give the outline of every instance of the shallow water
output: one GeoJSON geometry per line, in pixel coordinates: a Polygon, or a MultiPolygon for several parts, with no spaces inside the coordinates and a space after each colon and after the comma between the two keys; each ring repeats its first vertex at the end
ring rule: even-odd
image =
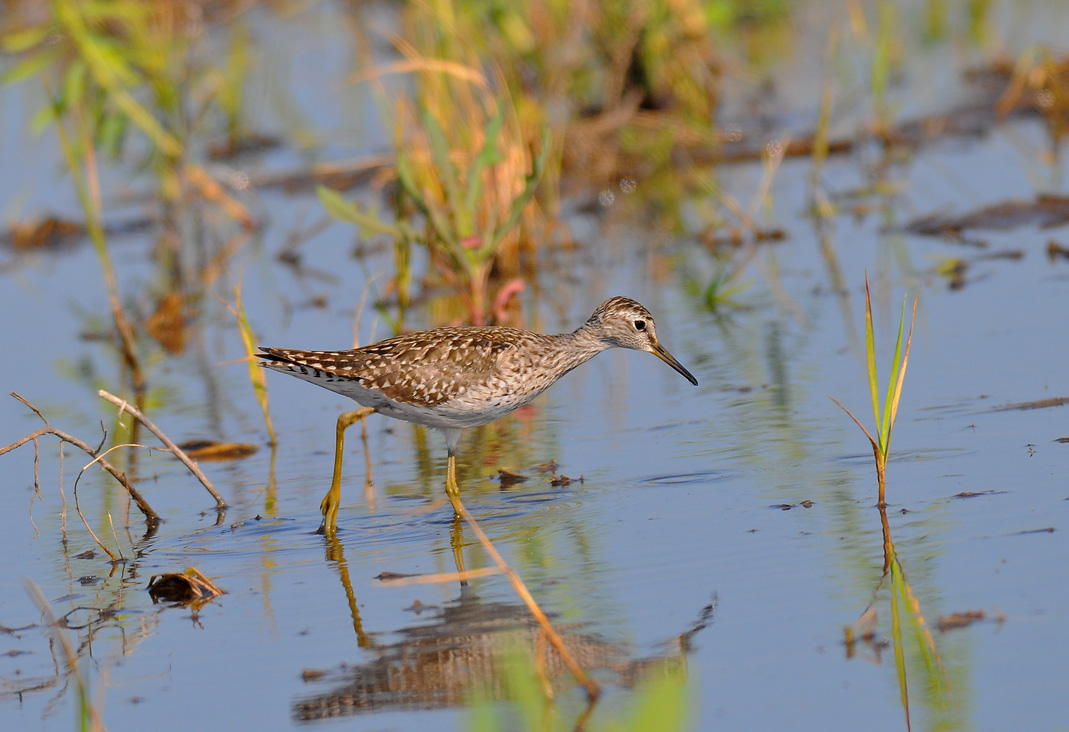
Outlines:
{"type": "MultiPolygon", "coordinates": [[[[592,724],[628,702],[630,682],[645,669],[686,668],[694,729],[906,729],[892,647],[857,642],[849,658],[843,632],[869,607],[883,574],[884,543],[869,443],[829,394],[870,424],[863,337],[864,273],[872,280],[880,373],[885,378],[903,298],[921,291],[912,350],[888,470],[888,524],[897,554],[939,654],[939,684],[914,646],[906,651],[913,728],[1061,730],[1069,716],[1069,587],[1066,583],[1069,449],[1065,408],[999,409],[1017,403],[1068,396],[1069,339],[1059,317],[1069,290],[1069,261],[1046,258],[1047,239],[1063,240],[1063,229],[976,233],[984,250],[892,231],[914,217],[953,205],[957,211],[1059,188],[1065,172],[1037,118],[1001,123],[982,139],[937,141],[890,171],[900,195],[872,199],[874,214],[832,218],[822,236],[805,213],[809,160],[787,160],[776,174],[766,226],[783,228],[787,240],[756,249],[738,309],[714,316],[687,287],[708,280],[716,263],[696,241],[638,229],[628,197],[643,198],[643,182],[597,214],[576,214],[567,221],[578,243],[521,296],[534,328],[556,332],[574,329],[607,296],[627,293],[651,308],[663,343],[700,380],[697,389],[648,354],[609,352],[576,370],[522,412],[464,435],[458,456],[465,503],[608,689],[592,724]],[[959,290],[934,271],[941,259],[1006,251],[1022,257],[973,261],[959,290]],[[986,620],[940,633],[940,616],[983,610],[986,620]],[[553,460],[574,482],[555,488],[535,467],[553,460]],[[505,488],[494,479],[500,467],[531,478],[505,488]]],[[[41,619],[21,584],[29,577],[68,621],[108,728],[184,729],[200,720],[241,728],[465,729],[463,674],[492,666],[503,638],[530,639],[529,620],[503,577],[404,587],[376,580],[381,573],[452,572],[451,522],[442,503],[446,453],[441,436],[377,416],[367,422],[373,486],[367,494],[359,429],[349,431],[337,543],[313,535],[330,472],[335,417],[352,403],[321,389],[273,374],[267,379],[279,447],[270,450],[231,316],[214,297],[206,297],[184,355],[155,359],[149,370],[150,416],[171,438],[255,442],[260,451],[242,462],[201,464],[232,507],[223,515],[183,467],[159,453],[137,455],[138,484],[165,521],[149,538],[112,481],[92,472],[78,485],[82,511],[109,546],[108,510],[130,561],[113,572],[73,511],[72,484],[85,459],[66,449],[62,481],[68,507],[64,534],[56,441],[41,439],[41,497],[33,502],[33,445],[2,457],[8,509],[0,536],[0,626],[20,629],[41,619]],[[153,604],[145,589],[150,575],[197,567],[228,593],[196,610],[153,604]]],[[[59,427],[91,442],[116,415],[96,389],[118,390],[118,365],[108,350],[79,336],[107,321],[107,303],[95,256],[85,244],[61,254],[4,254],[0,300],[9,352],[0,364],[0,387],[23,394],[59,427]]],[[[270,223],[228,268],[244,282],[244,304],[260,340],[269,345],[332,349],[348,345],[369,272],[389,269],[381,257],[353,258],[354,230],[334,224],[301,247],[307,278],[274,261],[290,232],[321,215],[316,199],[268,190],[254,196],[270,223]]],[[[0,635],[0,729],[70,729],[76,712],[70,678],[58,677],[49,637],[39,626],[0,635]]],[[[57,165],[36,165],[28,179],[6,176],[0,194],[13,208],[76,209],[57,165]]],[[[342,68],[328,9],[294,23],[293,68],[342,68]]],[[[155,276],[149,236],[130,236],[113,243],[123,290],[135,298],[155,276]]],[[[51,144],[19,147],[29,93],[8,93],[3,156],[21,171],[51,144]]],[[[296,91],[313,124],[322,124],[356,101],[326,102],[340,87],[328,81],[296,91]]],[[[822,176],[840,192],[864,184],[864,152],[829,160],[822,176]]],[[[40,426],[14,399],[0,402],[0,445],[40,426]]],[[[722,168],[721,186],[745,202],[761,174],[758,163],[722,168]]],[[[949,79],[914,77],[922,111],[941,111],[949,79]]],[[[889,583],[876,596],[878,639],[892,640],[889,583]]],[[[565,674],[557,679],[562,716],[581,713],[580,695],[565,674]]],[[[493,565],[468,531],[462,551],[468,570],[493,565]]],[[[389,334],[366,307],[359,318],[361,343],[389,334]]],[[[915,61],[917,69],[953,54],[934,47],[915,61]]],[[[296,158],[281,152],[261,164],[283,166],[296,158]]],[[[431,314],[416,308],[410,326],[426,325],[431,314]]]]}

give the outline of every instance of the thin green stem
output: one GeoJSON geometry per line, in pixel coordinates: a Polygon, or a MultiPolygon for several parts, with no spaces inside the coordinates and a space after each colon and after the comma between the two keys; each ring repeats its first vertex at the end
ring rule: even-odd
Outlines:
{"type": "MultiPolygon", "coordinates": [[[[135,392],[140,394],[144,387],[144,379],[137,357],[132,329],[122,307],[118,292],[117,280],[107,247],[106,241],[97,206],[90,192],[87,175],[79,161],[74,144],[65,126],[60,103],[52,93],[48,81],[44,80],[45,90],[54,113],[57,132],[68,168],[74,181],[76,189],[85,217],[87,230],[99,260],[111,303],[113,316],[120,339],[123,358],[131,372],[135,392]]],[[[81,126],[83,145],[91,145],[88,130],[81,126]]]]}

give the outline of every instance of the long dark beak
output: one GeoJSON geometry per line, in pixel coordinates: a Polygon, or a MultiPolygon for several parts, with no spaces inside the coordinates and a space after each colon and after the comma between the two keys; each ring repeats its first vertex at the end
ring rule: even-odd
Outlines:
{"type": "Polygon", "coordinates": [[[690,381],[696,387],[698,383],[694,376],[673,357],[661,344],[658,343],[653,345],[652,352],[676,371],[690,381]]]}

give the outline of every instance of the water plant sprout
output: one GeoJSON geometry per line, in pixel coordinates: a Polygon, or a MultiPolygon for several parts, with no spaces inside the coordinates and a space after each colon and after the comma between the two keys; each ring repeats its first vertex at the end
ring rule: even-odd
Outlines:
{"type": "Polygon", "coordinates": [[[870,441],[875,459],[878,483],[878,507],[885,508],[885,474],[891,436],[896,417],[911,346],[913,328],[920,291],[915,295],[910,322],[910,327],[904,350],[902,348],[902,340],[906,311],[906,300],[904,299],[893,359],[891,376],[888,383],[882,411],[879,395],[879,386],[875,356],[875,342],[869,283],[866,272],[865,279],[866,320],[865,325],[868,380],[877,433],[875,438],[854,414],[833,397],[828,396],[850,416],[870,441]]]}

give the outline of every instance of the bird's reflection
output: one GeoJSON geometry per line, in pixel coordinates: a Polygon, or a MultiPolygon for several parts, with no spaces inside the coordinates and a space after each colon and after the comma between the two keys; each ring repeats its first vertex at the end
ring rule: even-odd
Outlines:
{"type": "MultiPolygon", "coordinates": [[[[359,645],[376,655],[371,661],[304,678],[310,683],[328,689],[298,698],[292,705],[293,718],[303,721],[370,712],[442,708],[466,703],[476,688],[492,698],[505,698],[502,650],[517,648],[534,659],[546,679],[566,678],[569,674],[558,653],[546,642],[542,630],[524,604],[483,601],[469,584],[461,583],[457,599],[445,606],[425,608],[419,623],[398,630],[396,642],[380,645],[369,639],[362,626],[341,544],[330,538],[327,547],[328,560],[336,562],[354,622],[359,645]]],[[[686,673],[686,659],[693,638],[714,619],[716,599],[700,611],[697,621],[674,638],[662,654],[646,658],[632,658],[624,647],[576,626],[557,627],[567,646],[585,671],[600,670],[614,676],[618,684],[629,688],[652,673],[686,673]]],[[[455,555],[460,556],[458,536],[453,536],[455,555]]],[[[458,572],[464,568],[458,558],[458,572]]]]}

